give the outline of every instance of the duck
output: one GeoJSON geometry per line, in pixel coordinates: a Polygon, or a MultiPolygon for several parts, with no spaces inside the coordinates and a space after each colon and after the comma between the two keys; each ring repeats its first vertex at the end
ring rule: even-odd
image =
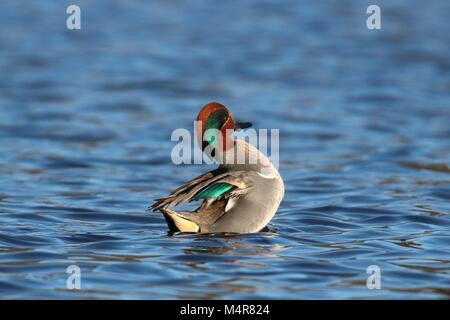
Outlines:
{"type": "Polygon", "coordinates": [[[202,152],[219,164],[218,168],[203,174],[189,181],[178,188],[165,197],[156,199],[149,209],[162,212],[170,233],[184,232],[197,233],[236,233],[240,234],[267,231],[267,226],[277,211],[284,196],[284,185],[283,180],[277,169],[263,153],[247,141],[234,137],[234,131],[245,129],[252,125],[248,122],[237,122],[233,117],[227,107],[217,102],[210,102],[201,109],[197,117],[197,140],[202,152]],[[190,212],[176,211],[173,207],[192,201],[201,201],[199,207],[195,210],[190,212]]]}

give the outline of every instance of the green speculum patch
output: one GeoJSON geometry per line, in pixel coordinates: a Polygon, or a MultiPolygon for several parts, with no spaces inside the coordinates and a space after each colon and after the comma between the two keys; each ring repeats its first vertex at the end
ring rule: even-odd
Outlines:
{"type": "Polygon", "coordinates": [[[201,192],[194,198],[197,199],[217,198],[228,191],[233,188],[237,188],[235,186],[224,182],[218,182],[220,183],[216,183],[209,186],[201,192]]]}

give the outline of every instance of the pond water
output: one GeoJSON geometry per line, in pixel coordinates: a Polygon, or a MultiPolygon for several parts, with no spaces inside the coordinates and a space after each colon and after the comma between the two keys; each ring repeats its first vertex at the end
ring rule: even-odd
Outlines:
{"type": "Polygon", "coordinates": [[[376,1],[382,11],[382,30],[367,30],[366,1],[192,1],[77,1],[81,8],[81,30],[66,30],[66,4],[49,1],[30,2],[0,1],[0,299],[63,299],[96,298],[131,299],[260,299],[388,299],[450,298],[450,21],[450,2],[444,2],[376,1]],[[175,128],[191,129],[198,110],[209,101],[219,101],[228,106],[237,118],[253,122],[255,128],[280,128],[280,171],[286,186],[285,198],[266,233],[220,236],[186,234],[169,236],[162,214],[145,211],[154,198],[163,196],[190,179],[215,167],[206,165],[173,165],[169,155],[175,143],[169,138],[175,128]],[[66,289],[67,266],[76,264],[81,270],[81,290],[66,289]],[[381,290],[366,288],[367,266],[378,265],[381,271],[381,290]]]}

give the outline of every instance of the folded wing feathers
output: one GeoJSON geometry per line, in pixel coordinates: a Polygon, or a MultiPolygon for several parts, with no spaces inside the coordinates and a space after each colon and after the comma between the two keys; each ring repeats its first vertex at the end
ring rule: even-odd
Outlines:
{"type": "Polygon", "coordinates": [[[237,187],[226,193],[226,197],[231,197],[236,198],[248,192],[251,187],[251,181],[254,174],[247,171],[241,171],[223,172],[219,167],[219,169],[209,172],[194,179],[172,192],[169,196],[161,198],[155,200],[155,203],[150,207],[154,211],[172,205],[176,206],[188,201],[197,200],[195,196],[200,192],[209,186],[215,183],[224,183],[231,184],[237,187]]]}

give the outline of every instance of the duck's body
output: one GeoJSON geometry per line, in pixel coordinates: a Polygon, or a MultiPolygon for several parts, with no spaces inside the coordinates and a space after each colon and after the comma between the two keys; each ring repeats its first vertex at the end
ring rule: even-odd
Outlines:
{"type": "MultiPolygon", "coordinates": [[[[152,209],[161,211],[164,215],[170,231],[213,233],[229,232],[234,233],[251,233],[261,231],[269,222],[276,212],[284,195],[284,185],[282,179],[277,170],[271,163],[268,158],[252,145],[242,140],[236,140],[224,142],[225,148],[216,148],[216,153],[213,157],[221,164],[218,169],[206,173],[190,181],[177,189],[168,196],[157,200],[153,205],[152,209]],[[194,200],[203,200],[202,205],[193,212],[177,212],[168,208],[169,205],[176,205],[194,200]],[[244,155],[244,161],[237,161],[238,155],[244,155]]],[[[202,111],[199,116],[200,120],[203,111],[209,104],[202,111]]]]}

